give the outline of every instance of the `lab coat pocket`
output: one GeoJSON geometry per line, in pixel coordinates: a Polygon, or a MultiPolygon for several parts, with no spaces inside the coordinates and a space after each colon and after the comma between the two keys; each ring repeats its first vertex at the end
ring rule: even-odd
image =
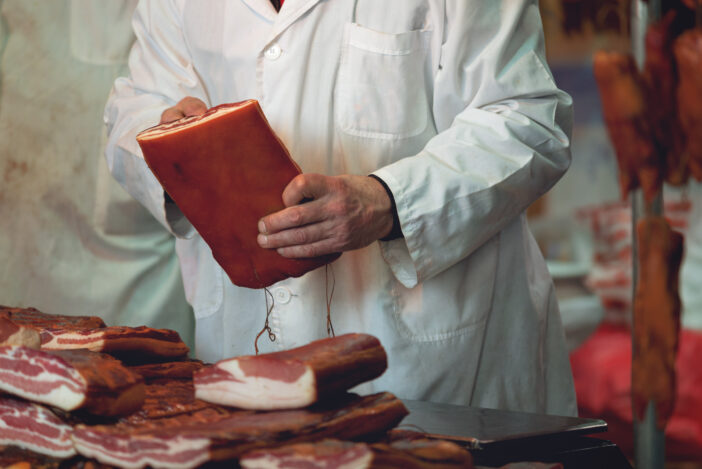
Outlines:
{"type": "Polygon", "coordinates": [[[426,86],[426,60],[431,30],[417,30],[394,34],[372,30],[350,22],[345,29],[336,94],[336,123],[342,131],[359,137],[393,139],[410,137],[422,133],[427,126],[430,109],[426,86]]]}
{"type": "Polygon", "coordinates": [[[394,290],[395,298],[395,321],[400,333],[409,339],[420,342],[439,341],[474,333],[485,325],[493,303],[493,295],[496,278],[499,247],[499,235],[496,235],[463,261],[410,289],[398,285],[394,290]]]}

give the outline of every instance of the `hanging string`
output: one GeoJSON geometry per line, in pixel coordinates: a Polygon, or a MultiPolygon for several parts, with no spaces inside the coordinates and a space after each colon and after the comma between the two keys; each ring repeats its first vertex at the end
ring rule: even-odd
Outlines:
{"type": "Polygon", "coordinates": [[[271,342],[275,342],[276,336],[273,332],[269,324],[269,318],[275,304],[273,294],[267,289],[269,288],[264,287],[264,292],[266,307],[266,316],[264,325],[261,331],[257,335],[254,342],[255,350],[255,354],[258,355],[259,353],[258,345],[257,344],[260,337],[265,332],[267,332],[271,342]],[[270,304],[269,301],[269,295],[270,297],[270,304]]]}
{"type": "Polygon", "coordinates": [[[335,286],[335,278],[333,268],[330,264],[325,264],[325,293],[326,299],[327,317],[327,332],[328,336],[335,337],[335,334],[331,318],[331,305],[333,297],[335,286]],[[329,273],[331,269],[332,285],[330,293],[329,289],[329,273]]]}

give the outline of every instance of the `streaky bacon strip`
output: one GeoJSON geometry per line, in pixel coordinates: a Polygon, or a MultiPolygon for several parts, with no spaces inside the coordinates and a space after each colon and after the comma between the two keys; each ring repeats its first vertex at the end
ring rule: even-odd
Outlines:
{"type": "Polygon", "coordinates": [[[347,334],[331,338],[322,339],[294,349],[262,355],[237,357],[220,361],[213,366],[202,369],[194,375],[196,394],[199,399],[218,404],[256,410],[287,409],[305,407],[329,395],[347,390],[356,385],[380,376],[387,368],[387,355],[377,338],[366,334],[347,334]]]}
{"type": "Polygon", "coordinates": [[[143,379],[123,366],[120,361],[108,355],[82,350],[49,352],[14,346],[0,347],[0,390],[36,402],[47,404],[66,411],[82,409],[95,415],[108,416],[118,416],[133,412],[140,407],[144,399],[144,388],[143,379]]]}
{"type": "Polygon", "coordinates": [[[11,320],[14,324],[32,327],[36,329],[55,328],[76,330],[100,328],[107,326],[101,318],[94,316],[75,316],[46,314],[34,308],[21,308],[4,306],[0,306],[0,317],[4,317],[11,320]]]}
{"type": "Polygon", "coordinates": [[[380,434],[395,426],[407,414],[407,410],[399,400],[388,392],[363,397],[343,395],[331,402],[306,409],[268,412],[232,411],[226,413],[213,409],[206,409],[186,415],[147,421],[139,425],[124,423],[108,426],[76,426],[73,436],[74,443],[79,453],[107,464],[136,468],[148,465],[153,467],[186,468],[195,467],[207,461],[224,461],[239,458],[244,454],[255,449],[289,443],[313,441],[323,438],[354,439],[380,434]]]}
{"type": "Polygon", "coordinates": [[[397,468],[414,469],[468,469],[473,468],[472,456],[468,451],[453,443],[447,441],[422,439],[396,441],[392,443],[378,443],[374,444],[356,443],[334,440],[324,440],[312,443],[302,443],[275,448],[256,450],[246,454],[240,460],[241,467],[245,469],[276,469],[281,468],[332,469],[342,468],[367,469],[397,468]]]}
{"type": "Polygon", "coordinates": [[[165,329],[155,329],[144,326],[136,327],[114,326],[99,328],[78,330],[45,328],[41,333],[41,348],[45,350],[62,350],[85,349],[118,355],[129,354],[150,357],[173,358],[186,356],[189,350],[176,331],[165,329]]]}
{"type": "Polygon", "coordinates": [[[25,346],[30,348],[37,349],[40,347],[40,334],[33,328],[16,324],[6,317],[0,316],[0,346],[11,345],[25,346]]]}
{"type": "Polygon", "coordinates": [[[71,438],[72,427],[64,422],[55,414],[43,406],[4,396],[0,396],[0,445],[10,445],[26,449],[41,454],[57,458],[69,458],[76,454],[71,438]]]}

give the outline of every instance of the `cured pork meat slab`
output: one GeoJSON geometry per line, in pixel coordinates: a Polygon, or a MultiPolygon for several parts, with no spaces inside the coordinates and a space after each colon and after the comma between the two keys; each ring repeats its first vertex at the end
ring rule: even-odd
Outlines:
{"type": "Polygon", "coordinates": [[[677,103],[679,119],[686,138],[685,151],[691,173],[696,180],[702,181],[702,28],[696,28],[682,34],[675,43],[674,50],[679,72],[679,85],[677,91],[677,103]]]}
{"type": "Polygon", "coordinates": [[[16,324],[6,317],[0,316],[0,346],[11,345],[26,346],[30,348],[38,349],[40,346],[40,333],[33,328],[16,324]]]}
{"type": "Polygon", "coordinates": [[[81,455],[121,467],[140,468],[149,465],[156,468],[188,468],[195,467],[207,461],[222,461],[239,458],[244,454],[258,448],[330,438],[349,440],[380,434],[397,425],[408,412],[401,402],[388,392],[362,397],[345,395],[331,403],[302,410],[267,412],[235,411],[224,414],[210,409],[176,417],[149,421],[141,425],[119,424],[108,426],[76,426],[73,436],[75,447],[81,455]]]}
{"type": "Polygon", "coordinates": [[[633,350],[632,365],[632,391],[634,407],[639,419],[643,418],[648,401],[652,401],[656,407],[659,427],[663,429],[673,410],[676,386],[675,364],[680,326],[680,312],[681,304],[678,292],[678,282],[683,250],[683,236],[671,229],[667,221],[662,217],[646,217],[639,222],[637,228],[639,243],[639,272],[634,304],[633,350]]]}
{"type": "Polygon", "coordinates": [[[421,439],[409,441],[398,441],[390,444],[380,443],[370,445],[362,443],[343,442],[336,440],[325,440],[313,443],[302,443],[278,448],[257,450],[243,456],[240,460],[241,467],[245,469],[272,469],[295,468],[318,469],[390,469],[394,468],[415,469],[473,469],[472,456],[468,451],[451,442],[436,440],[421,439]]]}
{"type": "Polygon", "coordinates": [[[224,104],[211,109],[201,116],[188,117],[143,131],[136,137],[147,163],[160,183],[212,250],[213,256],[236,285],[252,288],[262,288],[289,277],[298,277],[335,259],[339,254],[307,259],[291,259],[282,257],[274,250],[260,248],[257,242],[258,222],[263,216],[283,209],[282,193],[287,184],[301,172],[282,143],[270,127],[257,101],[249,100],[233,104],[224,104]]]}
{"type": "Polygon", "coordinates": [[[4,396],[0,396],[0,445],[9,445],[33,451],[33,452],[57,458],[69,458],[76,454],[71,438],[72,427],[64,422],[55,414],[43,406],[4,396]]]}
{"type": "Polygon", "coordinates": [[[264,410],[302,408],[332,394],[345,391],[356,385],[380,376],[387,368],[387,355],[377,338],[366,334],[347,334],[331,338],[326,338],[295,349],[261,355],[237,357],[220,361],[213,366],[202,369],[194,375],[196,395],[199,399],[218,404],[248,409],[264,410]]]}
{"type": "MultiPolygon", "coordinates": [[[[164,379],[151,382],[146,385],[144,402],[139,410],[121,419],[122,422],[134,424],[157,419],[198,412],[204,409],[213,409],[218,412],[220,407],[195,398],[192,380],[176,379],[168,380],[164,379]]],[[[225,409],[221,409],[221,413],[230,413],[225,409]]]]}
{"type": "Polygon", "coordinates": [[[165,329],[154,329],[146,326],[134,327],[111,326],[95,329],[72,330],[68,329],[45,329],[41,331],[41,348],[45,350],[65,350],[82,349],[119,355],[125,355],[169,358],[184,357],[190,350],[176,331],[165,329]]]}
{"type": "Polygon", "coordinates": [[[615,151],[619,168],[619,179],[622,198],[626,199],[630,190],[641,187],[646,201],[651,202],[662,186],[665,167],[662,154],[655,142],[646,104],[646,96],[645,85],[632,56],[617,53],[599,51],[594,56],[594,72],[600,94],[605,123],[615,151]]]}
{"type": "Polygon", "coordinates": [[[199,360],[184,360],[159,363],[152,363],[129,366],[129,369],[142,376],[147,381],[168,379],[172,380],[179,379],[183,379],[192,380],[194,373],[206,366],[199,360]]]}
{"type": "Polygon", "coordinates": [[[42,312],[34,308],[18,308],[14,307],[0,306],[0,316],[8,319],[17,325],[28,326],[39,330],[49,328],[78,330],[100,328],[107,327],[101,318],[94,316],[72,316],[48,314],[42,312]]]}
{"type": "Polygon", "coordinates": [[[47,404],[66,411],[81,409],[95,415],[106,416],[116,416],[128,414],[140,408],[144,400],[144,385],[142,377],[130,371],[118,360],[107,355],[81,350],[50,352],[30,349],[26,347],[6,346],[0,348],[0,390],[36,402],[47,404]]]}

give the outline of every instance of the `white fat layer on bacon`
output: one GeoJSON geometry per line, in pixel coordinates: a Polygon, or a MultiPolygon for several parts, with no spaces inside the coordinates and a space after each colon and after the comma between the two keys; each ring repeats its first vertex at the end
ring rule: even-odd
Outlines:
{"type": "Polygon", "coordinates": [[[370,469],[373,458],[373,453],[369,451],[354,460],[339,465],[338,461],[327,457],[316,458],[312,456],[277,457],[270,454],[264,454],[260,456],[249,458],[245,457],[240,460],[240,464],[243,469],[283,469],[291,467],[300,467],[320,469],[370,469]]]}
{"type": "Polygon", "coordinates": [[[239,366],[238,360],[229,360],[219,363],[217,367],[231,374],[233,378],[212,383],[195,384],[195,390],[196,398],[212,403],[246,409],[260,410],[291,409],[305,407],[315,402],[317,398],[315,375],[310,367],[294,382],[284,382],[264,377],[245,375],[239,366]]]}
{"type": "Polygon", "coordinates": [[[68,411],[74,410],[82,405],[85,399],[85,391],[87,387],[85,380],[79,372],[73,368],[66,366],[64,362],[57,357],[46,354],[39,356],[29,356],[19,347],[7,347],[8,353],[3,353],[8,358],[20,362],[24,361],[33,366],[41,367],[42,371],[34,376],[28,376],[24,374],[16,367],[12,369],[0,369],[0,376],[5,375],[5,379],[0,379],[0,390],[36,402],[47,404],[68,411]],[[57,382],[61,384],[46,393],[36,392],[32,382],[46,383],[51,382],[57,382]],[[52,366],[63,369],[71,378],[66,378],[46,369],[43,362],[51,362],[52,366]],[[18,386],[10,382],[7,375],[15,376],[19,379],[31,381],[25,386],[18,386]],[[71,387],[79,389],[75,392],[71,387]]]}
{"type": "Polygon", "coordinates": [[[137,469],[149,466],[155,468],[187,469],[196,467],[209,460],[209,452],[210,440],[206,438],[197,438],[174,435],[166,440],[162,438],[156,440],[150,437],[114,437],[108,434],[94,433],[90,432],[90,436],[109,441],[110,445],[116,445],[117,448],[108,451],[102,446],[82,438],[77,433],[72,436],[75,447],[82,456],[95,459],[105,464],[117,466],[123,468],[137,469]],[[157,442],[167,447],[162,449],[139,450],[139,441],[147,442],[157,442]],[[189,455],[187,460],[177,461],[178,455],[184,453],[194,453],[189,455]]]}
{"type": "Polygon", "coordinates": [[[248,102],[245,102],[240,105],[220,108],[203,117],[199,116],[191,116],[182,118],[176,121],[158,126],[140,133],[139,138],[141,140],[147,140],[151,138],[179,132],[191,127],[195,123],[200,124],[208,121],[220,116],[222,114],[226,114],[237,110],[252,103],[248,102]]]}
{"type": "Polygon", "coordinates": [[[37,405],[29,404],[25,406],[7,406],[0,404],[0,445],[12,445],[38,453],[58,458],[68,458],[74,456],[76,452],[70,437],[72,427],[62,422],[49,410],[37,405]],[[20,419],[25,419],[30,421],[19,426],[13,423],[20,419]],[[45,433],[51,433],[51,430],[58,433],[58,437],[48,437],[45,433]]]}
{"type": "Polygon", "coordinates": [[[93,351],[99,351],[103,350],[105,345],[104,332],[98,331],[91,334],[80,334],[70,331],[56,333],[50,332],[52,338],[40,346],[45,350],[72,350],[80,348],[87,349],[93,351]],[[71,342],[75,340],[76,342],[71,342]]]}
{"type": "Polygon", "coordinates": [[[39,349],[41,341],[39,333],[35,330],[27,327],[20,326],[18,331],[7,338],[4,342],[0,343],[1,346],[9,345],[10,346],[23,346],[34,349],[39,349]]]}

